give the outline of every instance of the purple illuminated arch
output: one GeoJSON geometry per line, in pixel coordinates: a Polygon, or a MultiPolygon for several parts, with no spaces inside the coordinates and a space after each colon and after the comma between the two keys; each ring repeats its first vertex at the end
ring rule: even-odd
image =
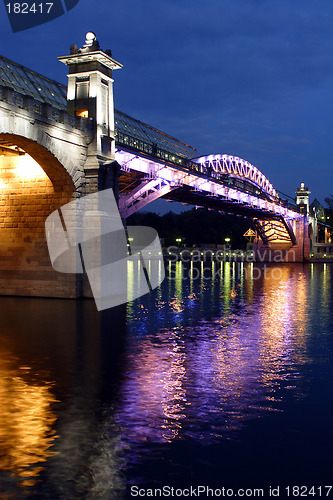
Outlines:
{"type": "Polygon", "coordinates": [[[228,174],[247,180],[269,195],[274,197],[278,196],[274,188],[267,178],[259,170],[259,169],[247,161],[237,157],[225,154],[219,154],[215,155],[210,155],[197,158],[192,161],[199,164],[204,168],[211,168],[215,173],[228,174]]]}

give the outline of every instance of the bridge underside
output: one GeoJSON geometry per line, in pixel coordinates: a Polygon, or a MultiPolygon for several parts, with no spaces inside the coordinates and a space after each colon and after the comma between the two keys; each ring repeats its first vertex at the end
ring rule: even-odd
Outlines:
{"type": "Polygon", "coordinates": [[[176,189],[171,191],[163,198],[170,200],[202,207],[218,211],[222,213],[238,215],[251,218],[259,218],[263,220],[268,220],[276,217],[270,213],[266,214],[262,211],[241,202],[236,203],[221,197],[213,196],[207,196],[206,194],[194,191],[185,186],[181,189],[176,189]]]}
{"type": "Polygon", "coordinates": [[[296,221],[292,224],[282,216],[275,215],[258,210],[241,203],[232,203],[228,200],[218,199],[213,196],[208,197],[202,194],[186,190],[175,189],[166,195],[165,198],[171,200],[191,204],[210,209],[213,209],[225,214],[232,214],[247,218],[251,220],[252,227],[256,230],[257,235],[254,244],[255,260],[261,262],[302,262],[309,257],[310,245],[304,221],[296,221]]]}
{"type": "Polygon", "coordinates": [[[280,215],[271,212],[262,208],[257,208],[241,200],[237,201],[228,199],[220,195],[214,195],[197,189],[184,184],[176,185],[170,181],[168,190],[161,190],[167,184],[164,179],[149,177],[144,173],[132,170],[127,172],[122,171],[119,180],[119,187],[121,214],[124,219],[141,209],[156,199],[160,198],[219,211],[222,213],[240,215],[244,217],[254,218],[264,220],[279,219],[280,215]],[[147,192],[150,196],[151,188],[156,192],[154,199],[146,197],[147,192]],[[152,187],[152,181],[156,180],[155,187],[152,187]]]}

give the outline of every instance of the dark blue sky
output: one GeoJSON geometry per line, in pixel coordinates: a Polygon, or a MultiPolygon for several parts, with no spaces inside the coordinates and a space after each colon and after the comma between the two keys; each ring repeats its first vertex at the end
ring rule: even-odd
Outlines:
{"type": "Polygon", "coordinates": [[[302,180],[321,202],[333,192],[332,124],[333,102],[333,2],[329,0],[213,0],[100,0],[96,1],[80,0],[79,4],[66,15],[36,28],[13,34],[2,4],[1,54],[66,84],[66,67],[57,61],[57,56],[68,54],[70,44],[83,45],[86,31],[94,31],[103,49],[111,48],[113,57],[125,65],[123,69],[114,73],[116,108],[156,127],[197,148],[198,154],[225,153],[240,156],[257,166],[279,190],[292,195],[302,180]]]}

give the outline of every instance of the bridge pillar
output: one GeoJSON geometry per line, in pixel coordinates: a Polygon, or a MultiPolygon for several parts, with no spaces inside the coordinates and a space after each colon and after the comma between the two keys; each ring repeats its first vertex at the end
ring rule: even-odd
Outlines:
{"type": "Polygon", "coordinates": [[[271,241],[265,244],[258,235],[253,243],[253,249],[255,261],[260,262],[285,263],[300,262],[304,262],[309,259],[310,251],[309,224],[306,215],[294,221],[294,232],[296,239],[296,244],[280,241],[271,241]]]}
{"type": "MultiPolygon", "coordinates": [[[[67,108],[69,112],[88,121],[91,133],[88,145],[87,158],[84,165],[85,179],[85,194],[96,192],[106,183],[104,178],[106,174],[104,166],[113,162],[115,158],[115,134],[113,88],[112,70],[121,69],[122,65],[111,57],[111,50],[102,51],[94,33],[88,31],[85,43],[81,49],[77,49],[76,45],[71,46],[70,55],[57,58],[69,67],[67,101],[67,108]]],[[[116,189],[118,189],[116,183],[114,183],[116,189]]]]}

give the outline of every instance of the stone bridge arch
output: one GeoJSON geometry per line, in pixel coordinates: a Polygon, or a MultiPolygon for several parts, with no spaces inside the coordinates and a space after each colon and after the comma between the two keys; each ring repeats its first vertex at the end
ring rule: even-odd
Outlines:
{"type": "Polygon", "coordinates": [[[57,273],[52,269],[47,247],[45,231],[45,221],[48,215],[77,196],[82,185],[82,175],[78,175],[79,168],[75,167],[68,154],[56,154],[56,144],[48,138],[47,133],[38,131],[38,142],[29,137],[8,132],[0,134],[0,295],[60,296],[75,297],[77,293],[76,276],[57,273]]]}
{"type": "Polygon", "coordinates": [[[67,155],[63,154],[60,160],[55,154],[54,146],[45,133],[40,134],[39,143],[27,137],[15,134],[4,133],[0,133],[0,146],[9,147],[16,147],[22,150],[37,162],[49,178],[53,185],[56,192],[63,190],[75,190],[75,184],[71,175],[73,173],[75,177],[75,169],[70,159],[67,155]]]}
{"type": "Polygon", "coordinates": [[[71,122],[65,123],[69,118],[66,112],[57,122],[53,117],[54,110],[50,107],[46,111],[46,116],[32,115],[31,110],[19,109],[9,106],[9,109],[3,109],[0,115],[1,123],[0,144],[4,141],[16,142],[14,143],[23,149],[39,163],[53,182],[56,190],[58,187],[57,183],[58,173],[63,168],[71,179],[75,187],[75,191],[80,192],[83,187],[85,178],[83,166],[87,156],[87,144],[85,135],[81,129],[73,126],[71,122]]]}

